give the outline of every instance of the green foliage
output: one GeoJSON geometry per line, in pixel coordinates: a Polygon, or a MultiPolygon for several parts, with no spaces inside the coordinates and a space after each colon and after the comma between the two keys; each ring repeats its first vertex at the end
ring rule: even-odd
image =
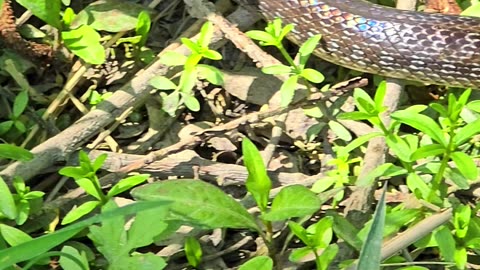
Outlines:
{"type": "Polygon", "coordinates": [[[15,127],[21,134],[26,132],[27,129],[23,121],[25,121],[21,117],[26,108],[28,104],[28,99],[29,99],[27,90],[22,90],[24,91],[19,92],[14,101],[12,110],[8,117],[11,119],[0,123],[0,135],[4,134],[11,130],[12,127],[15,127]]]}
{"type": "Polygon", "coordinates": [[[290,66],[283,65],[277,65],[263,68],[262,71],[267,74],[282,75],[287,75],[288,77],[283,83],[280,89],[281,97],[281,106],[287,106],[293,99],[297,85],[297,84],[301,78],[307,82],[318,83],[324,81],[324,76],[316,70],[309,68],[305,68],[307,61],[320,41],[321,35],[316,35],[311,37],[301,46],[296,57],[300,61],[296,64],[295,62],[283,46],[282,42],[286,35],[293,30],[293,25],[287,25],[283,27],[280,19],[276,19],[268,24],[264,31],[260,31],[256,30],[247,32],[247,35],[251,38],[260,41],[261,46],[275,46],[282,54],[290,66]]]}
{"type": "Polygon", "coordinates": [[[86,152],[80,151],[79,156],[79,160],[80,166],[74,166],[66,167],[60,170],[59,173],[65,176],[73,178],[80,187],[84,189],[86,193],[92,196],[97,200],[93,201],[89,201],[72,210],[66,215],[62,221],[62,224],[67,224],[72,222],[91,212],[98,207],[106,204],[110,199],[119,194],[126,191],[143,182],[150,176],[145,174],[131,176],[121,180],[111,188],[107,194],[104,194],[101,187],[100,182],[96,174],[103,164],[108,155],[105,154],[101,155],[93,162],[91,162],[86,152]]]}
{"type": "Polygon", "coordinates": [[[187,237],[185,241],[185,245],[184,247],[186,256],[189,263],[189,264],[195,268],[197,268],[201,262],[202,256],[202,250],[199,242],[193,237],[187,237]]]}
{"type": "Polygon", "coordinates": [[[174,90],[169,94],[161,93],[163,102],[162,109],[173,117],[177,109],[183,104],[189,109],[193,111],[200,111],[200,104],[194,94],[193,89],[199,79],[204,79],[213,84],[218,85],[223,85],[224,81],[222,72],[213,66],[198,64],[204,58],[214,60],[219,60],[223,58],[218,52],[207,48],[213,35],[213,26],[210,22],[206,22],[202,27],[197,42],[186,38],[181,39],[182,42],[192,53],[187,57],[181,54],[173,52],[168,52],[161,56],[160,62],[168,66],[183,66],[183,70],[180,77],[178,84],[174,82],[170,79],[163,76],[156,76],[150,80],[150,84],[155,88],[159,90],[174,90]]]}
{"type": "Polygon", "coordinates": [[[273,268],[273,261],[270,257],[264,256],[258,256],[251,259],[245,263],[241,266],[240,266],[239,270],[272,270],[273,268]]]}

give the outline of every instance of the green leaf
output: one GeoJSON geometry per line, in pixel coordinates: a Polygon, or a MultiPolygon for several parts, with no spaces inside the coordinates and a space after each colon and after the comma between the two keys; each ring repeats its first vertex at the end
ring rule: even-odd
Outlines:
{"type": "Polygon", "coordinates": [[[470,186],[469,182],[465,176],[456,168],[452,168],[448,167],[445,169],[444,176],[445,178],[450,180],[460,189],[466,190],[470,188],[470,186]]]}
{"type": "Polygon", "coordinates": [[[202,258],[202,250],[199,242],[193,237],[189,236],[190,237],[187,237],[185,241],[185,245],[184,250],[185,248],[185,254],[190,265],[194,267],[196,269],[201,262],[202,258]]]}
{"type": "Polygon", "coordinates": [[[376,108],[377,111],[384,111],[384,106],[383,104],[386,93],[387,86],[386,81],[382,81],[378,86],[376,92],[375,91],[374,101],[376,108]]]}
{"type": "Polygon", "coordinates": [[[300,65],[304,66],[309,57],[316,48],[322,36],[318,34],[311,37],[305,42],[302,45],[299,49],[298,53],[300,54],[301,58],[300,65]]]}
{"type": "Polygon", "coordinates": [[[154,76],[149,82],[150,85],[159,90],[173,90],[177,88],[177,85],[176,85],[169,79],[163,76],[154,76]]]}
{"type": "Polygon", "coordinates": [[[421,195],[421,198],[425,198],[424,199],[428,198],[430,192],[430,188],[424,181],[420,176],[415,173],[411,173],[407,175],[407,180],[406,182],[408,187],[414,194],[418,194],[418,191],[421,195]]]}
{"type": "Polygon", "coordinates": [[[351,141],[352,139],[352,137],[350,133],[344,126],[339,123],[335,121],[332,120],[328,122],[328,124],[330,128],[333,132],[336,135],[342,140],[347,141],[351,141]]]}
{"type": "Polygon", "coordinates": [[[150,175],[148,174],[142,174],[138,175],[134,175],[121,180],[111,188],[107,194],[107,196],[111,198],[112,197],[123,192],[128,190],[140,184],[148,179],[150,175]]]}
{"type": "Polygon", "coordinates": [[[454,162],[459,170],[467,179],[474,180],[478,177],[478,172],[477,167],[472,157],[462,152],[455,152],[451,153],[451,157],[454,162]]]}
{"type": "Polygon", "coordinates": [[[33,159],[33,154],[27,150],[23,148],[17,146],[6,144],[0,144],[0,157],[15,160],[24,161],[28,161],[33,159]]]}
{"type": "Polygon", "coordinates": [[[381,249],[383,238],[384,225],[385,225],[386,206],[385,197],[387,185],[385,183],[383,190],[382,195],[379,201],[373,217],[373,222],[369,232],[367,238],[363,244],[358,263],[358,269],[367,269],[371,270],[380,269],[381,255],[381,249]]]}
{"type": "Polygon", "coordinates": [[[135,30],[136,34],[141,36],[141,40],[139,41],[138,46],[140,47],[144,46],[147,40],[151,25],[151,20],[149,14],[145,11],[141,11],[138,16],[137,24],[136,25],[135,30]]]}
{"type": "Polygon", "coordinates": [[[19,117],[24,111],[28,103],[28,99],[29,99],[28,95],[28,91],[24,90],[20,92],[19,92],[17,96],[15,98],[13,108],[13,115],[15,119],[19,117]]]}
{"type": "Polygon", "coordinates": [[[86,193],[94,197],[98,200],[100,200],[102,199],[102,195],[97,193],[99,192],[98,191],[93,182],[94,180],[87,178],[81,178],[79,179],[75,179],[75,181],[81,188],[85,190],[86,193]]]}
{"type": "Polygon", "coordinates": [[[73,9],[69,7],[65,9],[62,19],[63,23],[64,24],[66,28],[70,28],[70,26],[72,22],[76,15],[73,9]]]}
{"type": "Polygon", "coordinates": [[[262,72],[266,74],[274,75],[289,74],[292,72],[292,68],[290,66],[282,65],[284,64],[280,64],[278,65],[274,65],[262,68],[262,72]]]}
{"type": "Polygon", "coordinates": [[[367,142],[368,142],[374,138],[379,137],[383,135],[383,133],[379,132],[372,132],[367,134],[366,134],[356,138],[343,148],[340,151],[342,152],[338,154],[340,155],[344,155],[350,152],[359,147],[367,142]]]}
{"type": "Polygon", "coordinates": [[[302,247],[300,248],[294,249],[290,254],[288,258],[289,261],[296,263],[298,263],[305,259],[307,256],[311,256],[312,252],[312,249],[309,247],[302,247]]]}
{"type": "Polygon", "coordinates": [[[250,38],[265,43],[265,45],[273,45],[277,43],[275,37],[266,32],[257,30],[251,30],[253,31],[249,31],[245,34],[250,38]]]}
{"type": "MultiPolygon", "coordinates": [[[[179,91],[175,91],[167,95],[161,95],[162,97],[162,109],[171,116],[174,117],[177,109],[180,104],[180,95],[179,91]]],[[[160,93],[163,94],[165,93],[160,93]]]]}
{"type": "Polygon", "coordinates": [[[221,60],[223,58],[221,54],[218,52],[214,50],[209,49],[209,50],[204,51],[202,52],[202,56],[208,59],[215,60],[221,60]]]}
{"type": "Polygon", "coordinates": [[[23,123],[23,122],[16,120],[15,122],[14,120],[14,125],[17,130],[22,134],[26,132],[26,128],[24,124],[23,123]]]}
{"type": "Polygon", "coordinates": [[[89,269],[89,264],[85,253],[82,252],[82,255],[79,251],[73,247],[67,245],[62,247],[61,251],[72,256],[73,257],[77,259],[78,260],[74,260],[70,257],[66,256],[60,256],[59,263],[62,268],[62,269],[75,270],[82,270],[89,269]],[[81,265],[77,264],[81,262],[81,265]]]}
{"type": "Polygon", "coordinates": [[[281,107],[285,107],[289,105],[293,99],[295,93],[295,89],[296,89],[299,76],[297,75],[293,75],[288,78],[282,85],[280,89],[281,97],[281,107]]]}
{"type": "Polygon", "coordinates": [[[106,153],[104,153],[100,155],[93,161],[92,166],[92,170],[93,172],[97,172],[103,165],[108,156],[106,153]]]}
{"type": "Polygon", "coordinates": [[[414,152],[412,154],[410,158],[411,161],[416,161],[416,160],[428,157],[434,157],[439,156],[444,154],[446,150],[444,147],[439,144],[433,144],[429,145],[426,145],[419,148],[414,152]]]}
{"type": "Polygon", "coordinates": [[[313,83],[320,83],[324,81],[325,77],[321,73],[316,70],[308,68],[307,68],[303,70],[302,71],[300,75],[307,80],[313,83]]]}
{"type": "MultiPolygon", "coordinates": [[[[6,120],[8,121],[1,122],[0,125],[0,135],[2,135],[8,132],[12,127],[14,123],[14,121],[10,120],[6,120]]],[[[0,153],[1,155],[1,151],[0,153]]]]}
{"type": "Polygon", "coordinates": [[[321,262],[321,268],[318,270],[325,270],[329,269],[328,267],[332,261],[333,261],[337,254],[339,250],[339,248],[337,244],[331,244],[333,245],[329,245],[322,253],[319,257],[319,261],[321,262]]]}
{"type": "Polygon", "coordinates": [[[216,187],[210,184],[197,180],[186,179],[182,180],[167,180],[150,184],[135,188],[131,193],[134,198],[138,200],[156,201],[159,200],[172,202],[170,208],[175,215],[175,219],[184,221],[208,228],[249,228],[254,230],[258,230],[256,223],[252,217],[243,206],[216,187]]]}
{"type": "Polygon", "coordinates": [[[307,231],[299,224],[295,222],[289,220],[288,225],[293,234],[299,238],[303,243],[309,247],[312,247],[313,245],[312,241],[311,240],[308,235],[307,231]]]}
{"type": "Polygon", "coordinates": [[[262,216],[263,219],[271,221],[277,221],[284,220],[295,217],[302,217],[313,214],[320,209],[320,202],[315,193],[303,186],[299,185],[292,185],[283,188],[273,200],[270,211],[262,216]]]}
{"type": "Polygon", "coordinates": [[[220,70],[215,67],[208,65],[207,65],[200,64],[196,66],[196,69],[200,78],[205,79],[209,82],[215,85],[224,85],[224,79],[223,74],[220,70]]]}
{"type": "Polygon", "coordinates": [[[198,100],[195,96],[188,94],[184,94],[183,96],[182,94],[184,104],[185,104],[188,109],[192,111],[197,112],[200,110],[200,104],[198,100]]]}
{"type": "Polygon", "coordinates": [[[392,113],[391,117],[396,120],[400,122],[410,126],[424,133],[429,136],[434,140],[439,143],[444,147],[448,147],[442,130],[437,123],[430,118],[424,115],[413,112],[406,110],[401,111],[397,111],[392,113]]]}
{"type": "Polygon", "coordinates": [[[102,1],[95,1],[78,13],[71,25],[73,29],[87,25],[94,29],[99,31],[118,32],[132,30],[136,28],[139,15],[144,9],[141,5],[133,3],[133,2],[117,0],[104,0],[102,1]]]}
{"type": "Polygon", "coordinates": [[[197,39],[197,44],[202,48],[208,48],[208,46],[212,38],[214,30],[213,25],[210,21],[206,21],[202,26],[200,30],[200,34],[198,40],[197,39]]]}
{"type": "Polygon", "coordinates": [[[457,129],[454,138],[454,147],[458,147],[464,143],[472,139],[473,136],[479,133],[480,133],[480,119],[478,119],[474,121],[461,128],[457,129]]]}
{"type": "Polygon", "coordinates": [[[10,219],[15,219],[17,215],[17,209],[14,200],[13,196],[8,186],[5,182],[1,176],[0,179],[0,213],[1,213],[5,216],[10,219]]]}
{"type": "Polygon", "coordinates": [[[65,45],[73,53],[88,63],[93,64],[101,64],[105,62],[105,51],[103,47],[100,42],[101,37],[94,29],[87,25],[83,25],[77,29],[66,31],[60,32],[65,45]]]}
{"type": "Polygon", "coordinates": [[[453,222],[455,230],[455,235],[460,239],[464,239],[467,234],[468,231],[471,218],[471,214],[472,212],[470,206],[461,204],[454,208],[454,215],[453,222]]]}
{"type": "Polygon", "coordinates": [[[454,258],[456,247],[455,239],[454,239],[452,234],[448,228],[447,226],[442,226],[442,227],[433,233],[435,240],[436,240],[442,256],[446,262],[454,262],[454,258]]]}
{"type": "Polygon", "coordinates": [[[94,209],[100,205],[100,201],[89,201],[85,203],[84,203],[78,207],[73,209],[67,213],[65,217],[63,219],[61,224],[63,225],[68,224],[79,219],[80,218],[94,210],[94,209]]]}
{"type": "Polygon", "coordinates": [[[315,229],[315,231],[314,235],[310,237],[313,241],[313,246],[319,248],[326,248],[330,243],[332,239],[333,233],[332,226],[333,228],[333,217],[329,216],[327,216],[319,220],[315,225],[311,226],[315,229]]]}
{"type": "Polygon", "coordinates": [[[266,256],[256,256],[246,262],[239,267],[239,270],[272,270],[273,268],[273,261],[270,257],[266,256]]]}
{"type": "Polygon", "coordinates": [[[336,236],[342,239],[358,251],[360,251],[362,247],[362,241],[358,236],[359,230],[354,226],[344,217],[334,212],[329,212],[329,215],[334,218],[334,222],[333,229],[336,236]]]}
{"type": "Polygon", "coordinates": [[[2,224],[0,224],[0,232],[4,240],[11,246],[16,246],[29,241],[33,238],[21,230],[13,227],[2,224]]]}
{"type": "MultiPolygon", "coordinates": [[[[466,104],[466,106],[467,108],[476,112],[480,112],[480,100],[476,100],[472,101],[466,104]]],[[[480,5],[479,6],[480,8],[480,5]]]]}
{"type": "Polygon", "coordinates": [[[175,52],[171,51],[167,51],[160,56],[160,63],[161,63],[168,66],[180,66],[185,64],[187,60],[187,58],[185,55],[175,52]]]}
{"type": "Polygon", "coordinates": [[[374,109],[376,108],[375,103],[368,94],[363,90],[357,87],[354,91],[354,97],[357,107],[358,108],[360,112],[369,113],[367,114],[375,115],[376,110],[374,109]]]}
{"type": "MultiPolygon", "coordinates": [[[[170,233],[169,228],[169,223],[163,221],[167,215],[169,211],[168,204],[164,207],[156,208],[143,211],[137,214],[133,223],[127,233],[128,245],[131,249],[147,246],[153,243],[156,238],[161,234],[166,234],[170,233]],[[149,230],[145,230],[146,227],[149,230]]],[[[174,231],[178,228],[174,228],[173,232],[174,231]]]]}
{"type": "Polygon", "coordinates": [[[79,167],[67,166],[69,167],[65,167],[59,170],[59,174],[76,179],[80,179],[86,176],[87,172],[83,169],[79,167]]]}
{"type": "Polygon", "coordinates": [[[364,120],[370,119],[372,116],[376,116],[369,113],[357,111],[353,111],[355,112],[340,113],[337,117],[337,119],[342,120],[364,120]]]}
{"type": "Polygon", "coordinates": [[[247,190],[251,193],[255,200],[261,211],[261,212],[265,212],[266,210],[269,198],[269,193],[271,189],[271,181],[268,175],[262,158],[259,151],[256,147],[248,138],[244,138],[242,142],[242,152],[244,156],[244,162],[248,172],[248,177],[246,181],[246,186],[247,190]]]}
{"type": "Polygon", "coordinates": [[[60,0],[17,0],[17,2],[30,11],[37,17],[52,26],[58,29],[61,27],[60,20],[60,11],[61,5],[60,0]]]}
{"type": "Polygon", "coordinates": [[[134,214],[148,209],[152,209],[158,207],[164,207],[169,203],[165,202],[137,202],[137,203],[113,210],[111,210],[58,230],[53,233],[41,236],[32,240],[10,248],[0,250],[0,269],[4,269],[7,267],[17,263],[29,260],[46,252],[64,242],[91,224],[99,222],[104,222],[114,217],[134,214]]]}

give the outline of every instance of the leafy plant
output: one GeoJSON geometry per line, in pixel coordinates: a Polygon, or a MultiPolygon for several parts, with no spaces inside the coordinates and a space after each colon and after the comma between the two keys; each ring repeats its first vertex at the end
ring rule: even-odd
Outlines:
{"type": "Polygon", "coordinates": [[[63,168],[58,172],[61,174],[73,178],[80,187],[84,189],[86,193],[94,197],[97,200],[86,202],[69,212],[62,221],[62,224],[67,224],[72,222],[91,212],[96,208],[104,205],[111,200],[110,199],[119,194],[130,189],[135,186],[140,184],[146,180],[150,175],[143,174],[131,176],[121,180],[116,184],[105,194],[103,193],[100,182],[96,174],[103,164],[107,156],[106,154],[100,155],[95,161],[91,162],[86,152],[80,151],[79,156],[79,160],[80,166],[72,166],[63,168]]]}
{"type": "Polygon", "coordinates": [[[181,73],[178,84],[177,84],[170,79],[164,76],[156,76],[150,80],[150,84],[158,90],[174,90],[169,94],[161,93],[163,102],[162,109],[169,114],[173,116],[178,107],[183,104],[189,109],[197,112],[200,108],[200,104],[194,94],[193,89],[199,79],[204,79],[213,84],[218,85],[223,85],[224,80],[221,72],[216,68],[210,65],[198,64],[204,58],[214,60],[219,60],[223,58],[218,52],[208,48],[213,32],[213,26],[210,22],[206,22],[201,28],[198,40],[194,41],[186,38],[181,39],[182,43],[192,52],[188,57],[175,52],[168,52],[161,56],[160,62],[168,66],[183,66],[183,70],[181,73]]]}
{"type": "Polygon", "coordinates": [[[306,68],[306,63],[320,41],[321,35],[315,35],[308,39],[300,48],[296,57],[298,59],[298,63],[295,62],[284,47],[283,45],[283,41],[286,35],[294,29],[292,24],[282,27],[282,23],[279,18],[268,24],[264,31],[255,30],[247,32],[247,35],[251,38],[260,41],[261,46],[273,46],[277,48],[290,66],[287,66],[282,64],[263,68],[262,71],[267,74],[283,75],[287,75],[288,77],[283,83],[280,89],[281,97],[281,106],[287,106],[293,100],[294,92],[297,87],[297,83],[302,79],[306,82],[319,83],[324,80],[324,76],[319,72],[310,68],[306,68]]]}

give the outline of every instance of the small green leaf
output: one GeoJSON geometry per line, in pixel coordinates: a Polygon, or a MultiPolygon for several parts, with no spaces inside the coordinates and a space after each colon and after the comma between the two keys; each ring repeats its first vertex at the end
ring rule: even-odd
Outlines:
{"type": "Polygon", "coordinates": [[[33,154],[27,150],[23,148],[17,146],[6,144],[0,144],[0,157],[15,160],[24,161],[28,161],[33,159],[33,154]]]}
{"type": "Polygon", "coordinates": [[[400,122],[410,126],[424,133],[429,136],[434,140],[439,143],[444,147],[448,147],[442,130],[436,122],[429,117],[424,115],[412,112],[407,110],[397,111],[392,113],[391,117],[396,120],[400,122]]]}
{"type": "Polygon", "coordinates": [[[64,24],[66,28],[70,28],[70,26],[76,15],[73,9],[69,7],[67,7],[64,12],[62,19],[63,23],[64,24]]]}
{"type": "Polygon", "coordinates": [[[294,249],[291,253],[288,258],[288,260],[295,263],[296,262],[300,262],[306,258],[307,256],[311,256],[312,254],[313,253],[311,248],[309,247],[302,247],[300,248],[294,249]]]}
{"type": "Polygon", "coordinates": [[[328,214],[334,218],[334,222],[333,229],[336,236],[342,239],[358,251],[362,248],[362,242],[358,235],[359,230],[354,226],[344,217],[335,212],[331,212],[328,214]]]}
{"type": "Polygon", "coordinates": [[[28,103],[28,99],[29,99],[28,95],[28,91],[24,91],[26,90],[19,92],[14,101],[13,110],[13,114],[14,118],[18,118],[24,111],[28,103]]]}
{"type": "Polygon", "coordinates": [[[212,38],[214,30],[213,25],[210,21],[206,21],[202,26],[200,30],[200,34],[197,43],[201,48],[208,48],[208,46],[212,38]]]}
{"type": "Polygon", "coordinates": [[[367,134],[366,134],[356,138],[343,148],[341,149],[341,153],[338,154],[340,155],[344,155],[350,152],[364,144],[372,139],[383,135],[383,133],[379,132],[372,132],[367,134]]]}
{"type": "Polygon", "coordinates": [[[196,68],[198,73],[199,78],[205,79],[209,82],[215,85],[223,85],[224,83],[224,79],[223,74],[220,70],[215,67],[208,65],[199,64],[196,68]]]}
{"type": "Polygon", "coordinates": [[[194,267],[196,269],[201,262],[202,258],[202,250],[199,242],[193,237],[190,236],[186,238],[185,243],[185,254],[190,265],[194,267]]]}
{"type": "Polygon", "coordinates": [[[313,245],[312,241],[311,240],[308,235],[307,231],[299,224],[295,222],[289,220],[288,225],[293,234],[299,238],[303,243],[309,247],[312,247],[313,245]]]}
{"type": "Polygon", "coordinates": [[[102,199],[102,195],[100,194],[98,194],[98,190],[96,188],[94,183],[92,182],[96,180],[94,180],[89,178],[78,178],[80,179],[75,179],[75,183],[76,182],[78,186],[85,190],[86,193],[94,197],[98,200],[100,200],[102,199]]]}
{"type": "MultiPolygon", "coordinates": [[[[318,34],[311,37],[305,42],[302,45],[299,49],[299,54],[303,57],[308,57],[316,48],[321,38],[321,35],[318,34]]],[[[301,62],[301,64],[305,64],[306,63],[301,62]]]]}
{"type": "Polygon", "coordinates": [[[340,113],[337,117],[337,119],[342,120],[352,120],[356,121],[361,120],[367,120],[371,118],[372,116],[376,116],[369,113],[357,111],[352,112],[340,113]]]}
{"type": "Polygon", "coordinates": [[[211,49],[202,52],[202,56],[208,59],[215,60],[221,60],[223,58],[221,54],[218,52],[214,50],[209,50],[211,49]]]}
{"type": "Polygon", "coordinates": [[[262,72],[266,74],[276,75],[287,74],[288,74],[292,72],[292,68],[288,66],[279,64],[281,65],[275,65],[262,68],[262,72]]]}
{"type": "Polygon", "coordinates": [[[430,145],[426,145],[419,148],[414,152],[412,154],[410,158],[411,161],[416,161],[416,160],[428,157],[434,158],[433,157],[439,156],[445,153],[445,148],[439,144],[432,144],[430,145]]]}
{"type": "Polygon", "coordinates": [[[85,177],[88,172],[87,172],[83,169],[79,167],[75,167],[69,166],[70,167],[65,167],[59,170],[59,174],[76,179],[79,179],[85,177]]]}
{"type": "Polygon", "coordinates": [[[477,167],[472,157],[462,152],[455,152],[451,153],[451,157],[454,162],[459,170],[467,179],[474,180],[478,177],[478,172],[477,167]]]}
{"type": "Polygon", "coordinates": [[[0,179],[0,213],[1,213],[5,216],[10,219],[15,219],[17,215],[17,209],[14,200],[13,196],[8,186],[5,182],[1,176],[0,179]]]}
{"type": "Polygon", "coordinates": [[[136,25],[135,30],[136,34],[141,36],[141,40],[139,41],[138,46],[140,47],[144,46],[147,40],[151,25],[151,20],[149,14],[145,11],[141,11],[138,16],[137,24],[136,25]]]}
{"type": "Polygon", "coordinates": [[[138,175],[135,175],[121,180],[111,188],[107,194],[107,196],[111,198],[112,197],[136,186],[147,180],[149,176],[149,174],[142,174],[138,175]]]}
{"type": "Polygon", "coordinates": [[[100,155],[93,161],[92,166],[93,172],[97,172],[103,165],[108,156],[106,153],[104,153],[100,155]]]}
{"type": "Polygon", "coordinates": [[[480,133],[480,119],[478,119],[474,121],[459,129],[457,129],[455,134],[454,141],[455,147],[458,147],[468,141],[472,139],[473,136],[480,133]]]}
{"type": "Polygon", "coordinates": [[[60,256],[59,263],[62,268],[62,269],[77,270],[82,270],[89,269],[88,264],[89,266],[88,261],[86,257],[86,254],[82,252],[82,254],[76,249],[70,246],[67,245],[62,247],[61,251],[72,256],[73,257],[77,260],[73,260],[70,256],[60,256]],[[81,263],[81,265],[78,264],[81,263]]]}
{"type": "Polygon", "coordinates": [[[328,124],[330,128],[333,132],[336,135],[342,140],[347,142],[352,140],[352,137],[350,133],[344,126],[339,123],[335,121],[332,120],[328,122],[328,124]]]}
{"type": "Polygon", "coordinates": [[[185,64],[187,60],[187,58],[185,55],[172,51],[167,51],[160,56],[160,63],[161,63],[168,66],[180,66],[185,64]]]}
{"type": "Polygon", "coordinates": [[[455,230],[455,234],[458,238],[463,239],[464,239],[468,231],[471,218],[471,214],[472,212],[470,206],[461,204],[454,208],[454,215],[453,222],[455,230]]]}
{"type": "Polygon", "coordinates": [[[384,99],[386,92],[387,86],[386,81],[382,81],[378,86],[376,91],[375,93],[374,100],[377,112],[378,111],[383,111],[384,105],[383,106],[384,99]]]}
{"type": "Polygon", "coordinates": [[[245,34],[250,38],[259,41],[263,42],[268,45],[272,45],[276,44],[276,39],[270,35],[270,34],[263,31],[255,30],[251,30],[253,31],[249,31],[245,34]]]}
{"type": "Polygon", "coordinates": [[[456,244],[452,234],[448,228],[447,226],[443,226],[435,232],[433,233],[435,240],[436,240],[442,256],[446,262],[454,262],[454,257],[456,244]]]}
{"type": "Polygon", "coordinates": [[[14,123],[14,121],[10,120],[6,120],[8,121],[1,122],[0,125],[0,135],[2,135],[8,132],[12,127],[14,123]]]}
{"type": "Polygon", "coordinates": [[[246,262],[239,267],[239,270],[272,270],[273,268],[273,261],[270,257],[266,256],[256,256],[246,262]]]}
{"type": "Polygon", "coordinates": [[[368,94],[363,90],[357,87],[354,91],[354,97],[357,107],[358,108],[360,112],[362,112],[375,115],[376,109],[375,111],[376,106],[375,103],[368,94]]]}
{"type": "Polygon", "coordinates": [[[182,95],[183,98],[183,102],[189,110],[196,112],[198,112],[200,109],[200,104],[198,100],[195,96],[187,94],[183,94],[185,95],[182,95]]]}
{"type": "Polygon", "coordinates": [[[94,210],[94,209],[100,205],[100,201],[90,201],[83,204],[78,207],[73,209],[67,213],[67,214],[63,219],[61,224],[63,225],[68,224],[80,218],[94,210]]]}
{"type": "Polygon", "coordinates": [[[149,81],[150,85],[157,89],[162,90],[173,90],[177,88],[177,86],[169,79],[163,76],[155,76],[149,81]]]}
{"type": "Polygon", "coordinates": [[[244,138],[242,142],[242,152],[244,156],[244,162],[246,167],[248,171],[248,177],[246,182],[246,186],[247,190],[251,193],[262,212],[266,210],[269,198],[269,194],[271,187],[271,181],[268,175],[262,158],[259,151],[256,147],[248,138],[244,138]]]}
{"type": "Polygon", "coordinates": [[[307,80],[313,83],[320,83],[324,81],[325,77],[321,73],[316,70],[308,68],[307,68],[303,70],[302,71],[300,75],[307,80]]]}
{"type": "Polygon", "coordinates": [[[290,77],[289,77],[282,85],[280,89],[281,97],[281,107],[285,107],[289,105],[293,99],[295,93],[295,89],[296,89],[299,76],[298,75],[294,75],[290,77]]]}
{"type": "Polygon", "coordinates": [[[333,233],[332,226],[333,228],[333,217],[329,216],[327,216],[318,221],[315,225],[312,226],[315,230],[314,236],[310,237],[313,241],[313,246],[319,248],[326,248],[330,243],[332,239],[333,233]]]}
{"type": "Polygon", "coordinates": [[[303,217],[314,213],[320,209],[320,201],[314,193],[305,187],[300,185],[291,185],[282,189],[273,200],[270,211],[262,216],[263,219],[271,221],[277,221],[284,220],[295,217],[303,217]]]}
{"type": "Polygon", "coordinates": [[[93,64],[101,64],[105,62],[105,51],[103,47],[100,42],[100,35],[91,27],[86,25],[82,25],[77,29],[66,31],[61,32],[62,38],[66,47],[71,50],[74,54],[78,56],[88,63],[93,64]]]}

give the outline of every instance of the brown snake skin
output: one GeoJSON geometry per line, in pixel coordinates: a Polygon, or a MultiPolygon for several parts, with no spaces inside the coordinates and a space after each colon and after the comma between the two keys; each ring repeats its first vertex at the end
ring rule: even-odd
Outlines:
{"type": "Polygon", "coordinates": [[[285,24],[291,23],[295,25],[295,29],[289,38],[296,43],[302,43],[315,34],[323,34],[320,44],[314,53],[327,61],[349,68],[370,73],[433,84],[463,87],[480,88],[480,19],[478,18],[404,11],[372,4],[363,0],[245,0],[250,5],[255,5],[267,19],[281,18],[285,24]]]}

